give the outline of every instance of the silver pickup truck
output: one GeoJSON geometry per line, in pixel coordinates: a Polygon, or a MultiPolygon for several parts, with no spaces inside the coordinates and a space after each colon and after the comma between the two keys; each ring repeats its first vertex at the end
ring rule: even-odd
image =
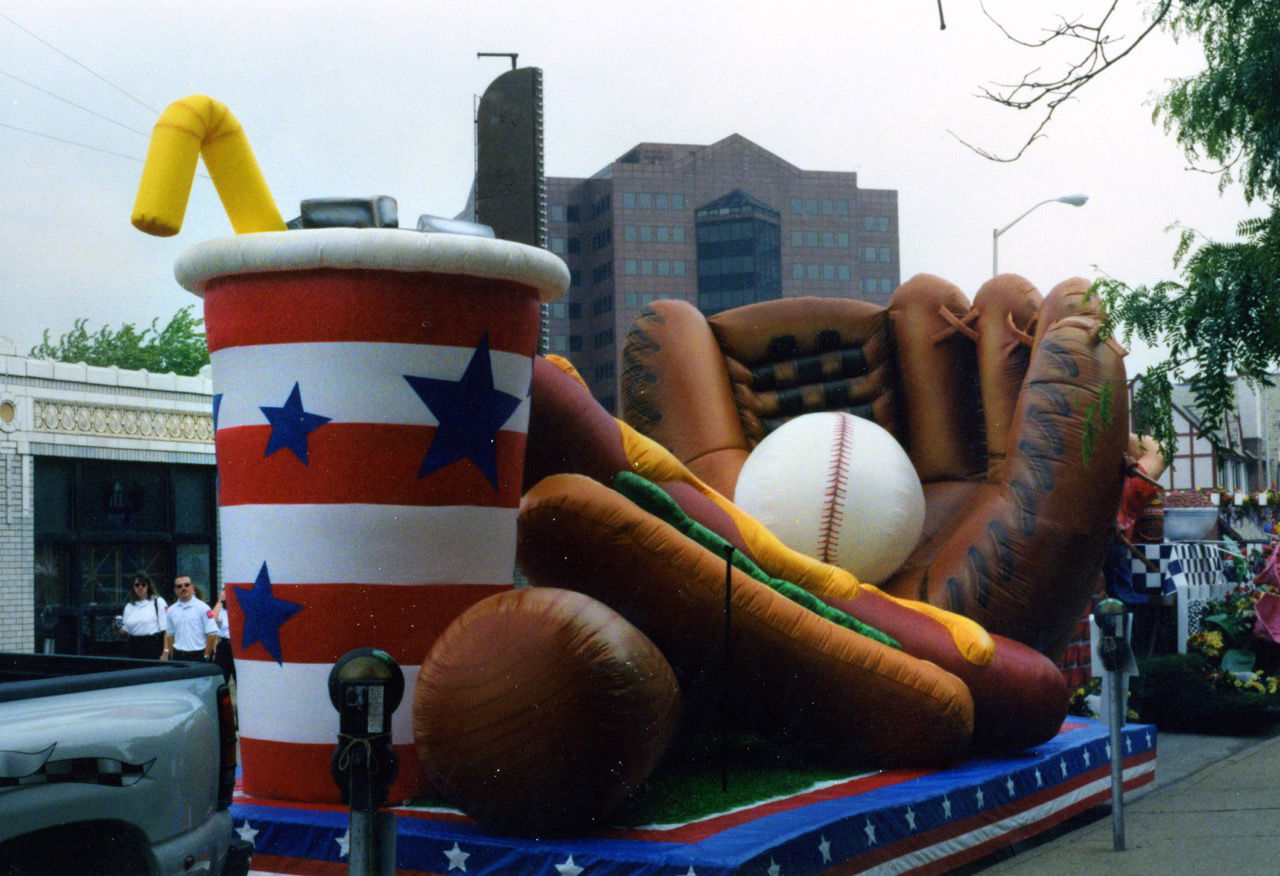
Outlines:
{"type": "Polygon", "coordinates": [[[235,729],[230,694],[217,667],[203,664],[0,652],[0,876],[55,873],[242,874],[248,871],[251,846],[233,835],[229,811],[236,768],[235,729]]]}

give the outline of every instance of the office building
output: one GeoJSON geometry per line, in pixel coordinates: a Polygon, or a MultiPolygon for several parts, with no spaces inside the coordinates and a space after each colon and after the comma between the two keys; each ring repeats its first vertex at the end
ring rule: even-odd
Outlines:
{"type": "Polygon", "coordinates": [[[804,171],[736,133],[710,146],[643,142],[589,178],[548,177],[548,247],[567,261],[572,276],[569,294],[549,308],[549,351],[567,356],[587,380],[596,398],[613,411],[617,406],[620,355],[628,328],[644,306],[658,298],[690,300],[706,314],[759,301],[795,296],[852,297],[884,304],[899,282],[897,191],[858,188],[856,172],[804,171]]]}

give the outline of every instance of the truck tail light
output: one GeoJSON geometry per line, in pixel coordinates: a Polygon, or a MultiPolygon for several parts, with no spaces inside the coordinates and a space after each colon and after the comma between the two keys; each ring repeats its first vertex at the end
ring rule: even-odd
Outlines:
{"type": "Polygon", "coordinates": [[[219,724],[219,735],[220,749],[219,766],[218,809],[227,809],[232,801],[237,763],[236,756],[236,721],[229,688],[226,684],[218,686],[217,701],[219,724]]]}

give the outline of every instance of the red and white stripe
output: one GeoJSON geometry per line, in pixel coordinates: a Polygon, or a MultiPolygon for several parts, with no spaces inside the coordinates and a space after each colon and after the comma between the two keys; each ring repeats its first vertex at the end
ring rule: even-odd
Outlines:
{"type": "Polygon", "coordinates": [[[560,295],[568,281],[562,262],[547,253],[507,242],[397,231],[340,229],[251,235],[201,244],[183,256],[176,271],[185,286],[203,294],[215,392],[222,395],[216,436],[223,574],[230,600],[245,791],[255,796],[309,802],[337,802],[328,764],[337,742],[338,716],[328,699],[327,680],[334,660],[356,647],[378,647],[393,655],[405,671],[406,697],[394,716],[392,738],[401,762],[392,802],[426,789],[413,746],[410,706],[419,666],[436,637],[468,606],[511,585],[528,408],[527,398],[538,328],[538,303],[560,295]],[[497,433],[498,489],[468,460],[460,460],[426,477],[417,476],[438,424],[404,375],[457,381],[487,333],[495,389],[525,400],[497,433]],[[280,625],[281,664],[259,642],[245,648],[237,588],[251,588],[265,562],[275,598],[305,607],[280,625]],[[331,419],[308,435],[306,465],[287,448],[263,456],[272,429],[260,407],[283,405],[296,382],[305,410],[331,419]]]}

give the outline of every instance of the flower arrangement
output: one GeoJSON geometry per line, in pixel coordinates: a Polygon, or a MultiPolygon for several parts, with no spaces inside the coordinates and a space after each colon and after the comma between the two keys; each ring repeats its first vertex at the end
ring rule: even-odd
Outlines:
{"type": "Polygon", "coordinates": [[[1133,693],[1143,720],[1156,723],[1168,729],[1185,729],[1203,732],[1252,731],[1280,719],[1280,648],[1277,621],[1280,617],[1280,588],[1259,574],[1260,580],[1238,585],[1206,606],[1202,631],[1188,638],[1186,654],[1155,655],[1139,662],[1142,675],[1134,680],[1133,693]]]}

